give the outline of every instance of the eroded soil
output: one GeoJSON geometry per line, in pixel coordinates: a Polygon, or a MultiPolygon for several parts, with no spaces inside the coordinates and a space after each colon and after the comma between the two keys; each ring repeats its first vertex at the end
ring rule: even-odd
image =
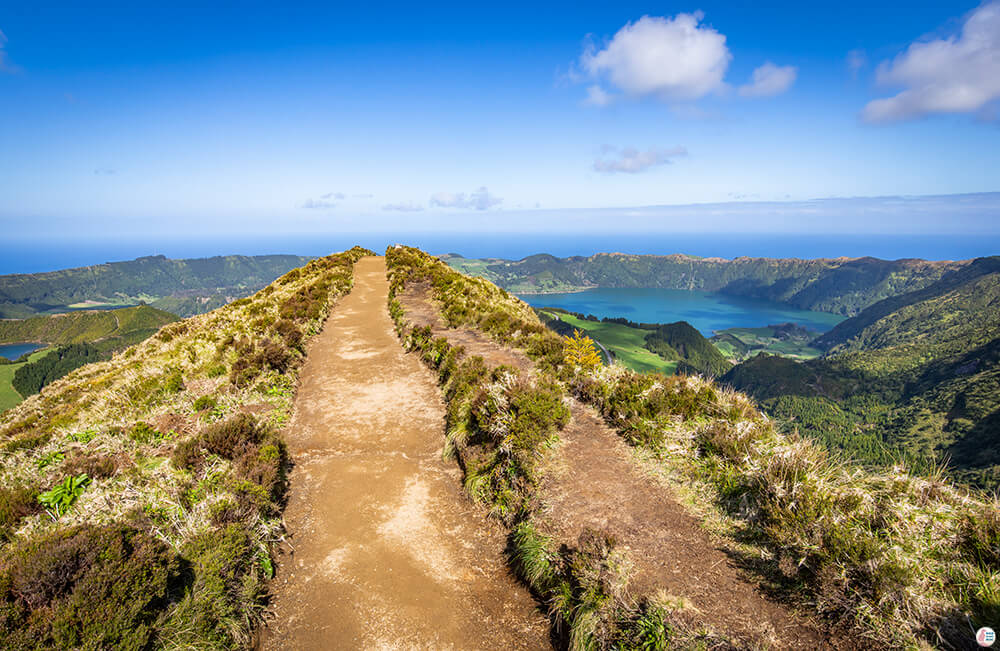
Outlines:
{"type": "Polygon", "coordinates": [[[287,554],[279,560],[270,624],[264,632],[261,646],[272,649],[548,649],[548,623],[527,591],[510,575],[503,557],[504,537],[461,492],[461,475],[454,462],[442,460],[444,409],[434,377],[414,355],[404,355],[387,312],[387,284],[383,259],[371,257],[356,264],[354,290],[339,303],[320,334],[313,339],[301,377],[293,420],[285,433],[294,466],[285,518],[290,537],[287,554]]]}

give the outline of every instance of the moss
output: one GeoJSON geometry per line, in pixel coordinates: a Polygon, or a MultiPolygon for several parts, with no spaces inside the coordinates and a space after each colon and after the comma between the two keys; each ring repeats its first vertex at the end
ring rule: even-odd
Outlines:
{"type": "Polygon", "coordinates": [[[146,444],[157,443],[162,439],[162,435],[154,428],[146,422],[137,422],[128,428],[127,432],[127,436],[133,441],[140,444],[146,444]]]}
{"type": "Polygon", "coordinates": [[[164,609],[176,596],[181,584],[181,563],[169,547],[149,534],[123,523],[104,526],[84,525],[65,529],[7,550],[0,567],[0,635],[11,648],[59,647],[117,648],[140,649],[150,646],[164,609]]]}
{"type": "Polygon", "coordinates": [[[12,454],[21,450],[30,450],[35,449],[44,445],[51,439],[51,433],[35,431],[22,434],[17,437],[7,441],[0,447],[0,451],[7,454],[12,454]]]}

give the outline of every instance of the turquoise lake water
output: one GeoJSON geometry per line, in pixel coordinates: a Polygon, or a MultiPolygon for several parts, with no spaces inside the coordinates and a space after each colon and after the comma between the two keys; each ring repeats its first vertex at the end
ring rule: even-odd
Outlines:
{"type": "Polygon", "coordinates": [[[669,323],[679,321],[687,321],[706,336],[710,336],[716,331],[734,327],[761,327],[780,323],[793,322],[815,331],[825,332],[845,318],[829,313],[801,310],[778,303],[706,292],[652,288],[597,288],[580,292],[538,295],[521,295],[520,298],[535,307],[554,307],[599,317],[622,317],[638,323],[669,323]]]}
{"type": "Polygon", "coordinates": [[[15,360],[26,353],[29,353],[44,347],[44,344],[26,343],[19,343],[15,344],[0,344],[0,356],[10,360],[15,360]]]}

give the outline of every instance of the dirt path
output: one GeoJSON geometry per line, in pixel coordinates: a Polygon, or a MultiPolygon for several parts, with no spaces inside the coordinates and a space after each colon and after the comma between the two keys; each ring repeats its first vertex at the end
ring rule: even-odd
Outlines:
{"type": "MultiPolygon", "coordinates": [[[[628,589],[636,599],[661,592],[686,599],[693,605],[695,617],[742,648],[818,649],[850,649],[859,647],[838,632],[824,631],[817,623],[766,597],[750,577],[740,570],[720,543],[712,539],[666,488],[642,472],[634,461],[628,447],[594,410],[571,398],[571,422],[560,435],[561,443],[538,492],[545,506],[541,520],[542,529],[559,543],[574,548],[585,528],[609,532],[627,551],[635,567],[628,589]]],[[[435,335],[464,346],[467,354],[483,356],[490,365],[508,364],[527,371],[533,364],[522,352],[501,346],[474,330],[445,328],[426,285],[411,285],[400,297],[408,320],[417,325],[429,325],[435,335]]]]}
{"type": "Polygon", "coordinates": [[[271,622],[261,642],[266,649],[447,649],[548,648],[548,623],[528,593],[510,576],[502,555],[505,539],[461,493],[461,475],[454,463],[441,460],[444,409],[435,379],[416,356],[403,354],[386,309],[388,287],[383,258],[364,258],[356,265],[354,290],[339,303],[321,333],[312,341],[302,373],[294,417],[285,434],[295,466],[291,476],[290,500],[285,515],[294,553],[279,560],[271,622]]]}

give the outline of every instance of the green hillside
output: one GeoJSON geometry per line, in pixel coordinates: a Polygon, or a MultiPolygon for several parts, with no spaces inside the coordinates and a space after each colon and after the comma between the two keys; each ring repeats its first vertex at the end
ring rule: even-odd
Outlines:
{"type": "Polygon", "coordinates": [[[852,315],[885,298],[924,288],[949,272],[966,266],[968,262],[931,262],[920,260],[885,261],[873,258],[802,259],[738,258],[731,260],[680,255],[657,256],[602,253],[587,257],[558,258],[547,254],[536,255],[517,261],[471,260],[452,255],[443,259],[453,268],[485,278],[514,293],[554,293],[596,287],[654,287],[674,289],[712,291],[779,302],[805,309],[852,315]]]}
{"type": "Polygon", "coordinates": [[[641,372],[657,372],[669,375],[674,373],[678,365],[677,357],[667,359],[650,350],[646,344],[646,338],[649,334],[649,330],[637,328],[617,323],[587,320],[560,310],[547,309],[538,311],[544,322],[552,328],[550,319],[554,319],[566,325],[563,329],[555,326],[554,330],[564,335],[570,335],[574,329],[579,329],[611,352],[614,359],[633,370],[641,372]]]}
{"type": "Polygon", "coordinates": [[[715,346],[691,325],[683,321],[658,326],[645,337],[646,346],[662,358],[678,360],[678,371],[691,374],[695,373],[712,376],[722,375],[729,370],[732,366],[715,346]]]}
{"type": "Polygon", "coordinates": [[[0,416],[0,639],[4,648],[156,649],[249,649],[266,605],[268,579],[274,576],[273,547],[280,538],[288,457],[280,432],[290,418],[299,368],[308,339],[317,332],[335,301],[353,286],[353,263],[368,251],[358,249],[318,259],[288,273],[259,292],[216,311],[165,326],[156,335],[106,361],[85,365],[0,416]]]}
{"type": "Polygon", "coordinates": [[[823,351],[811,345],[817,333],[792,323],[787,323],[757,328],[729,328],[718,332],[709,339],[728,360],[744,361],[762,352],[798,359],[810,359],[820,356],[823,351]]]}
{"type": "Polygon", "coordinates": [[[41,273],[0,276],[0,318],[25,318],[35,314],[64,312],[70,309],[134,305],[149,303],[182,316],[206,312],[230,301],[250,294],[289,270],[305,263],[309,258],[289,255],[247,256],[221,256],[199,259],[169,259],[161,255],[144,257],[133,260],[41,273]]]}
{"type": "Polygon", "coordinates": [[[872,461],[887,462],[901,456],[929,463],[946,463],[956,476],[985,487],[1000,487],[1000,443],[995,436],[1000,424],[1000,257],[979,259],[926,288],[877,303],[817,339],[815,344],[830,350],[826,357],[801,363],[761,356],[735,367],[722,380],[760,400],[768,410],[827,443],[872,461]]]}
{"type": "Polygon", "coordinates": [[[140,306],[106,311],[79,311],[56,315],[42,316],[19,320],[0,320],[0,343],[38,342],[49,344],[66,344],[96,341],[102,339],[120,337],[137,331],[151,334],[164,325],[177,320],[178,316],[147,306],[140,306]]]}

